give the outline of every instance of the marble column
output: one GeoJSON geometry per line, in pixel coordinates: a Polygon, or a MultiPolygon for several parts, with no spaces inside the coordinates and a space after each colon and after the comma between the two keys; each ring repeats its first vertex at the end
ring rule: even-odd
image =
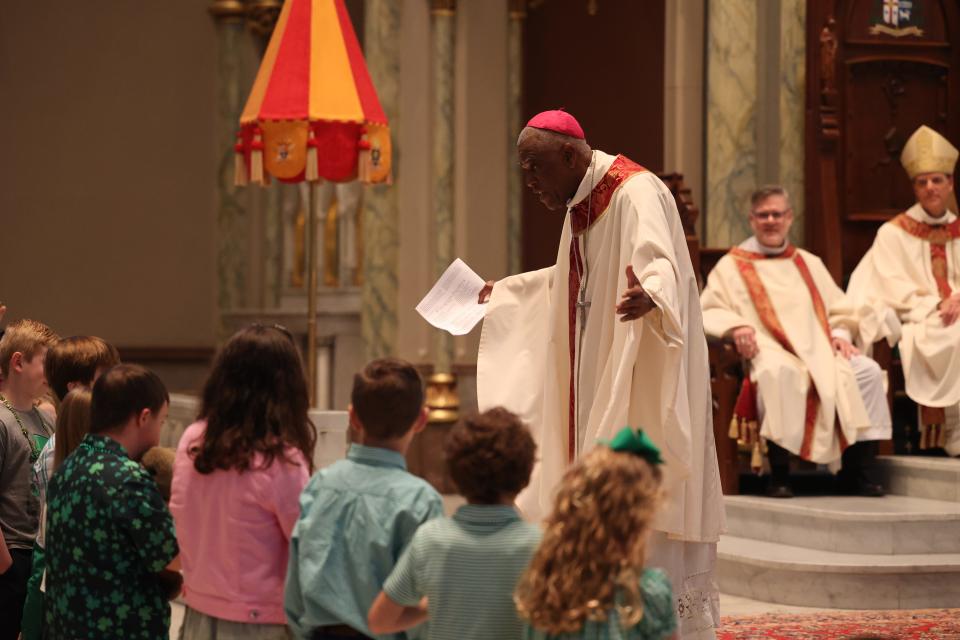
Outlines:
{"type": "MultiPolygon", "coordinates": [[[[435,276],[439,277],[454,259],[454,252],[454,80],[455,33],[456,25],[456,0],[431,0],[432,30],[434,119],[432,161],[435,252],[435,276]]],[[[453,357],[453,338],[448,332],[436,330],[435,370],[439,373],[449,373],[453,357]]]]}
{"type": "Polygon", "coordinates": [[[400,125],[398,115],[399,87],[401,3],[391,0],[365,0],[365,56],[372,81],[391,126],[392,148],[393,184],[367,186],[363,201],[363,234],[364,240],[362,300],[362,334],[368,359],[395,354],[397,334],[398,211],[397,187],[399,162],[398,133],[400,125]]]}
{"type": "Polygon", "coordinates": [[[757,67],[756,45],[757,25],[757,0],[710,0],[708,12],[707,108],[706,219],[706,244],[716,247],[728,247],[738,243],[750,234],[744,206],[756,184],[757,169],[756,128],[757,67]]]}
{"type": "Polygon", "coordinates": [[[234,185],[234,151],[235,137],[245,98],[244,94],[241,50],[246,36],[244,23],[245,11],[243,3],[237,0],[214,0],[208,8],[216,23],[218,44],[217,53],[218,86],[217,129],[220,157],[218,171],[217,251],[218,305],[220,313],[248,305],[249,252],[248,237],[249,219],[246,200],[240,187],[234,185]]]}
{"type": "Polygon", "coordinates": [[[522,117],[523,57],[523,26],[526,15],[526,0],[510,0],[507,39],[508,48],[507,69],[507,133],[508,139],[506,165],[508,173],[507,188],[507,274],[515,274],[521,272],[522,248],[522,176],[517,162],[516,141],[523,123],[522,117]]]}
{"type": "Polygon", "coordinates": [[[707,158],[706,241],[712,247],[727,247],[738,243],[750,234],[746,213],[750,192],[761,184],[776,183],[785,187],[790,194],[795,220],[790,235],[794,243],[803,244],[805,62],[806,0],[800,0],[709,0],[707,50],[708,81],[706,154],[707,158]]]}
{"type": "MultiPolygon", "coordinates": [[[[260,247],[260,261],[263,266],[260,275],[258,305],[265,308],[276,308],[280,306],[283,289],[284,259],[283,251],[284,225],[282,213],[285,199],[297,196],[291,191],[296,188],[275,181],[269,186],[258,190],[259,219],[258,240],[260,247]]],[[[258,62],[262,59],[282,8],[282,0],[247,0],[247,26],[254,40],[256,57],[258,62]]]]}
{"type": "Polygon", "coordinates": [[[806,14],[807,0],[781,0],[780,24],[779,115],[780,122],[779,151],[779,183],[787,189],[794,212],[794,221],[789,235],[794,243],[802,246],[804,239],[804,176],[805,148],[804,135],[806,66],[805,61],[806,14]]]}

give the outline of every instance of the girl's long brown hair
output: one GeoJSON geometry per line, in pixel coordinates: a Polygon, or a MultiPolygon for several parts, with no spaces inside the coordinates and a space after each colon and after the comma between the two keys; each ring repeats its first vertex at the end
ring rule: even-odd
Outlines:
{"type": "Polygon", "coordinates": [[[309,419],[307,385],[300,357],[289,331],[280,327],[254,325],[240,331],[230,339],[217,356],[203,390],[200,418],[206,420],[206,430],[202,441],[191,444],[195,469],[204,475],[219,469],[244,471],[250,469],[255,454],[263,454],[262,468],[267,468],[277,459],[294,464],[285,454],[286,447],[300,449],[313,471],[313,454],[317,438],[316,428],[309,419]]]}
{"type": "Polygon", "coordinates": [[[78,387],[68,393],[60,404],[56,423],[54,453],[54,472],[58,469],[69,454],[76,449],[80,442],[90,430],[91,416],[91,391],[84,387],[78,387]]]}
{"type": "Polygon", "coordinates": [[[528,568],[520,580],[515,595],[518,612],[532,627],[552,634],[573,633],[581,630],[587,620],[606,620],[609,611],[616,606],[621,624],[626,628],[636,625],[643,617],[643,605],[640,582],[644,564],[647,533],[660,498],[661,472],[638,455],[615,452],[606,447],[598,447],[567,471],[556,495],[553,512],[546,521],[543,539],[528,568]]]}

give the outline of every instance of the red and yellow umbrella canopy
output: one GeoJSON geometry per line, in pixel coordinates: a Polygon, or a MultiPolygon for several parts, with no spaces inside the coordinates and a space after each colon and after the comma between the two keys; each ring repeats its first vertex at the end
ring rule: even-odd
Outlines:
{"type": "Polygon", "coordinates": [[[269,175],[288,182],[327,180],[342,182],[358,178],[367,183],[385,182],[390,178],[391,154],[389,125],[370,78],[357,38],[342,0],[287,0],[284,4],[241,117],[236,147],[236,183],[266,183],[269,175]]]}

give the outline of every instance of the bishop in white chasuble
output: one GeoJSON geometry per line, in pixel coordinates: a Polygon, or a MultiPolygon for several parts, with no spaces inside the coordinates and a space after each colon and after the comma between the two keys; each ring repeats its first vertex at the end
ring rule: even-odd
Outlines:
{"type": "MultiPolygon", "coordinates": [[[[852,274],[847,293],[855,301],[894,311],[902,324],[899,344],[907,395],[920,405],[921,447],[944,446],[951,455],[960,455],[960,321],[960,221],[957,217],[952,176],[958,155],[957,149],[933,129],[922,126],[909,139],[901,155],[901,161],[912,181],[917,203],[880,227],[872,245],[852,274]]],[[[882,325],[878,325],[878,337],[884,334],[882,325]]]]}
{"type": "Polygon", "coordinates": [[[506,278],[494,283],[482,332],[478,361],[478,399],[481,410],[500,405],[518,413],[531,426],[539,447],[539,460],[530,485],[517,501],[527,517],[542,518],[550,507],[555,487],[569,465],[602,438],[610,438],[625,425],[643,428],[663,451],[666,497],[654,527],[649,564],[665,568],[674,584],[682,637],[711,638],[718,620],[718,594],[713,574],[717,541],[725,523],[713,432],[707,351],[700,313],[697,284],[673,196],[657,177],[627,158],[590,150],[576,121],[565,112],[549,112],[534,118],[520,136],[518,149],[526,183],[550,209],[567,209],[555,266],[506,278]]]}

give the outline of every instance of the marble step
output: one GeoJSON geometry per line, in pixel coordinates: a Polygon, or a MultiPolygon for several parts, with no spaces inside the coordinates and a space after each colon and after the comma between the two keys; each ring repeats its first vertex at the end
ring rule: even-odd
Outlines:
{"type": "Polygon", "coordinates": [[[728,533],[732,536],[834,552],[882,554],[960,553],[960,503],[890,495],[881,498],[849,497],[797,497],[785,500],[754,496],[725,496],[728,533]]]}
{"type": "Polygon", "coordinates": [[[919,456],[880,456],[877,460],[883,475],[883,483],[889,493],[899,495],[960,503],[960,459],[919,456]]]}
{"type": "Polygon", "coordinates": [[[725,535],[718,545],[717,575],[721,592],[768,602],[808,607],[863,609],[913,609],[955,607],[960,603],[960,554],[877,554],[833,552],[725,535]]]}

